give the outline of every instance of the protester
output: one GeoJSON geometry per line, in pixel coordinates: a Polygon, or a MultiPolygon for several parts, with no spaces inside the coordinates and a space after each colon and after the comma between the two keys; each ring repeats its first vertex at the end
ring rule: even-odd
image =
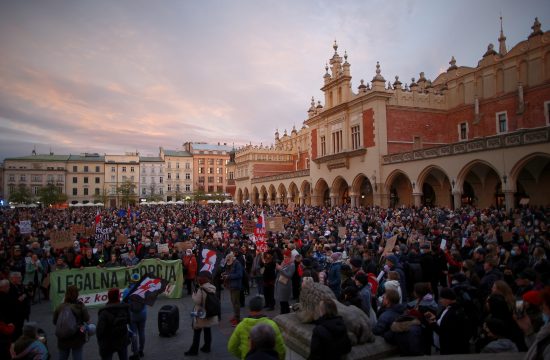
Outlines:
{"type": "Polygon", "coordinates": [[[83,348],[86,341],[86,336],[84,324],[90,320],[89,314],[84,304],[78,300],[79,293],[78,288],[74,285],[69,285],[66,290],[65,295],[64,302],[57,307],[53,315],[53,322],[56,327],[57,344],[59,353],[59,360],[67,360],[72,353],[72,360],[83,360],[83,348]],[[63,313],[63,321],[67,321],[66,312],[72,313],[77,328],[69,329],[64,329],[73,324],[69,321],[65,323],[58,322],[59,317],[63,313]],[[68,335],[65,336],[57,335],[60,326],[68,335]]]}
{"type": "Polygon", "coordinates": [[[44,360],[48,360],[49,358],[48,350],[44,343],[40,341],[37,332],[37,328],[35,323],[28,323],[24,325],[22,336],[18,339],[15,342],[12,346],[11,353],[11,359],[21,359],[44,360]]]}
{"type": "Polygon", "coordinates": [[[242,279],[244,275],[244,271],[243,267],[239,261],[236,261],[235,255],[231,252],[225,257],[226,267],[225,280],[230,291],[230,296],[233,309],[233,317],[230,321],[232,326],[235,327],[239,323],[240,319],[240,315],[241,299],[242,279]]]}
{"type": "Polygon", "coordinates": [[[348,336],[346,326],[341,316],[339,316],[335,302],[327,299],[320,302],[318,308],[318,313],[319,317],[315,322],[315,327],[313,330],[310,348],[309,360],[324,359],[339,359],[344,355],[351,351],[351,342],[348,336]]]}
{"type": "Polygon", "coordinates": [[[196,259],[191,249],[187,249],[184,257],[182,262],[185,281],[185,285],[187,290],[187,295],[191,295],[193,293],[195,280],[197,273],[198,267],[196,259]]]}
{"type": "Polygon", "coordinates": [[[192,297],[194,305],[193,312],[194,314],[192,323],[193,333],[193,338],[191,347],[184,354],[187,356],[193,356],[198,355],[201,333],[204,329],[204,344],[199,350],[205,353],[210,353],[212,341],[211,327],[218,324],[218,315],[207,317],[205,304],[207,296],[207,292],[215,296],[216,290],[215,286],[211,283],[212,279],[211,272],[204,271],[199,273],[197,280],[199,286],[193,294],[192,297]],[[202,311],[202,315],[198,314],[202,311]]]}
{"type": "Polygon", "coordinates": [[[279,356],[279,360],[284,360],[286,351],[284,342],[281,333],[277,324],[262,313],[263,305],[263,296],[253,296],[249,302],[249,316],[243,319],[237,326],[229,339],[227,347],[229,352],[237,358],[244,359],[246,355],[250,350],[249,337],[251,329],[258,324],[264,323],[274,328],[276,336],[276,342],[275,349],[279,356]]]}
{"type": "Polygon", "coordinates": [[[111,360],[115,352],[118,356],[119,360],[128,360],[128,345],[130,341],[128,334],[128,327],[130,324],[130,319],[129,304],[120,302],[120,290],[115,288],[109,290],[107,296],[108,300],[105,306],[99,310],[96,334],[99,347],[99,352],[102,360],[111,360]]]}
{"type": "Polygon", "coordinates": [[[275,350],[276,342],[276,335],[274,329],[269,325],[261,323],[255,326],[251,329],[249,337],[250,345],[250,350],[245,357],[246,360],[279,360],[278,354],[275,350]]]}
{"type": "Polygon", "coordinates": [[[290,306],[289,302],[292,294],[292,284],[291,279],[295,271],[295,265],[292,259],[291,254],[292,256],[291,250],[287,249],[284,252],[284,257],[282,263],[275,266],[278,272],[277,279],[275,283],[275,298],[279,301],[280,307],[280,313],[285,314],[290,312],[290,306]]]}
{"type": "Polygon", "coordinates": [[[137,273],[133,273],[130,278],[130,283],[123,293],[123,301],[129,304],[130,322],[130,329],[135,336],[132,337],[132,342],[137,340],[138,344],[133,344],[132,349],[137,350],[137,354],[140,358],[144,356],[144,348],[146,339],[145,334],[145,328],[147,320],[147,306],[142,302],[136,301],[129,296],[136,286],[138,286],[141,279],[140,275],[137,273]]]}

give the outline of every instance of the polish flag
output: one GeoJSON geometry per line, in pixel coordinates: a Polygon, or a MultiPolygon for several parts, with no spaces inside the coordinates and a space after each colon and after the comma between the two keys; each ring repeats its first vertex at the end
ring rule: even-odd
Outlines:
{"type": "Polygon", "coordinates": [[[95,223],[96,225],[100,223],[101,221],[101,216],[100,211],[98,208],[95,218],[95,223]]]}

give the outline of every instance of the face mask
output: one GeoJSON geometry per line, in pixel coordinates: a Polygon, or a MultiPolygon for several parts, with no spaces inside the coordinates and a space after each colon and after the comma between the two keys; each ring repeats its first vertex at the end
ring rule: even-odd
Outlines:
{"type": "Polygon", "coordinates": [[[500,255],[504,255],[505,253],[505,249],[501,249],[500,251],[500,255]]]}
{"type": "Polygon", "coordinates": [[[543,320],[545,324],[549,324],[548,323],[550,320],[550,316],[548,314],[544,313],[543,314],[543,320]]]}
{"type": "Polygon", "coordinates": [[[518,253],[514,250],[512,250],[511,253],[512,256],[516,256],[517,254],[518,253]]]}

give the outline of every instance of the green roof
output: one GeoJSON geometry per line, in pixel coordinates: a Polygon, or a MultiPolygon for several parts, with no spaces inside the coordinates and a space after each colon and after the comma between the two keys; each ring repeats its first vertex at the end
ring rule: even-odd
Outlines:
{"type": "Polygon", "coordinates": [[[70,155],[68,160],[71,161],[91,161],[104,162],[105,158],[104,156],[100,156],[97,154],[88,154],[84,155],[70,155]]]}
{"type": "Polygon", "coordinates": [[[141,157],[139,158],[140,162],[163,162],[163,160],[159,157],[141,157]]]}
{"type": "Polygon", "coordinates": [[[170,150],[164,150],[164,155],[167,156],[186,157],[192,157],[192,154],[186,151],[170,150]]]}
{"type": "Polygon", "coordinates": [[[9,160],[22,161],[66,161],[69,159],[70,155],[58,155],[42,154],[38,154],[36,155],[24,156],[22,157],[6,158],[5,161],[9,160]]]}

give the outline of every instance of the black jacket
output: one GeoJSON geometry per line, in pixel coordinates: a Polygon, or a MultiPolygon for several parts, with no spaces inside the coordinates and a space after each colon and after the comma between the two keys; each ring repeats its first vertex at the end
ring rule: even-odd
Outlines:
{"type": "MultiPolygon", "coordinates": [[[[433,330],[439,335],[440,351],[441,355],[456,354],[462,354],[469,353],[469,329],[467,325],[467,317],[461,305],[455,303],[450,305],[439,326],[436,322],[432,324],[433,330]]],[[[443,314],[443,312],[439,315],[438,320],[443,314]]]]}
{"type": "Polygon", "coordinates": [[[337,316],[333,317],[321,317],[315,322],[316,326],[313,330],[311,342],[310,354],[308,359],[312,360],[319,359],[332,359],[336,360],[340,358],[351,351],[351,342],[348,336],[345,324],[341,316],[337,316]]]}
{"type": "Polygon", "coordinates": [[[129,343],[128,328],[130,321],[130,316],[129,305],[126,303],[119,303],[115,304],[108,304],[98,312],[98,321],[96,334],[101,356],[112,353],[128,345],[129,343]]]}

